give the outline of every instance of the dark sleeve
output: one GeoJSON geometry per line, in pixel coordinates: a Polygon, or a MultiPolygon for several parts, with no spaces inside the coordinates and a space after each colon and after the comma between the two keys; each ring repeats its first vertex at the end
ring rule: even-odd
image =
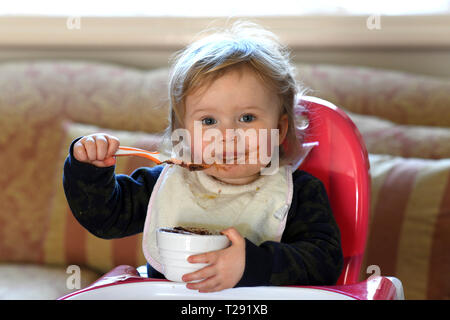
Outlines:
{"type": "Polygon", "coordinates": [[[162,169],[162,165],[151,168],[139,168],[129,176],[114,173],[115,166],[101,168],[76,160],[73,155],[73,145],[79,138],[72,142],[69,150],[69,154],[64,164],[63,177],[63,186],[69,206],[74,216],[80,224],[97,237],[108,239],[124,237],[142,232],[145,220],[149,198],[158,177],[162,169]]]}
{"type": "Polygon", "coordinates": [[[243,276],[237,286],[278,285],[334,285],[337,281],[343,268],[343,255],[341,245],[340,231],[334,218],[324,186],[320,180],[303,171],[296,171],[294,175],[294,193],[285,228],[281,242],[267,241],[258,246],[246,239],[246,265],[243,276]]]}

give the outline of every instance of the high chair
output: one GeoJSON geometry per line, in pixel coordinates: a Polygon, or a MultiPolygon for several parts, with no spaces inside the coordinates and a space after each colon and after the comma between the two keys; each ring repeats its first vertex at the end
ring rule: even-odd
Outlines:
{"type": "Polygon", "coordinates": [[[281,299],[286,300],[295,299],[338,299],[381,300],[404,299],[402,284],[397,278],[378,275],[372,275],[366,280],[358,282],[367,239],[370,208],[370,179],[368,154],[363,141],[356,127],[344,111],[322,99],[306,96],[298,103],[305,109],[304,114],[296,116],[306,116],[305,143],[314,146],[298,168],[305,171],[320,179],[325,186],[334,215],[341,232],[341,240],[344,256],[344,268],[336,286],[290,286],[234,288],[212,293],[201,293],[185,288],[185,284],[171,282],[167,280],[146,278],[146,267],[118,266],[88,287],[67,295],[59,299],[235,299],[281,299]]]}

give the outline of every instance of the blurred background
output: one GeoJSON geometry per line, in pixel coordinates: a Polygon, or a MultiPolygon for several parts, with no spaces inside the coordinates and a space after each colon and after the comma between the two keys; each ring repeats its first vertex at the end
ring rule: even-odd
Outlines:
{"type": "MultiPolygon", "coordinates": [[[[372,275],[394,276],[402,281],[406,299],[450,299],[450,120],[450,0],[404,1],[380,0],[375,1],[337,0],[298,1],[294,0],[258,1],[227,0],[115,1],[109,0],[35,1],[13,0],[0,3],[0,299],[54,299],[88,285],[118,265],[140,266],[146,263],[142,250],[142,234],[111,240],[97,238],[81,227],[69,210],[62,187],[62,169],[70,144],[75,138],[95,132],[106,132],[117,136],[122,144],[152,150],[158,149],[161,133],[168,124],[167,85],[171,55],[204,34],[202,30],[228,26],[235,20],[248,20],[259,24],[275,33],[290,48],[299,83],[309,88],[309,94],[331,102],[346,112],[361,134],[363,145],[367,148],[371,175],[371,203],[369,233],[365,253],[355,257],[361,266],[360,282],[372,275]]],[[[148,162],[132,157],[118,160],[115,172],[129,174],[141,166],[153,166],[148,162]]]]}
{"type": "Polygon", "coordinates": [[[225,25],[229,19],[248,18],[274,31],[282,41],[291,47],[296,61],[318,63],[354,64],[395,69],[442,76],[450,76],[450,65],[448,48],[450,44],[449,23],[449,1],[443,0],[415,1],[373,1],[339,0],[302,1],[290,0],[268,1],[243,1],[233,0],[222,2],[201,0],[197,1],[174,0],[170,1],[57,1],[45,0],[37,2],[20,0],[1,4],[0,10],[0,60],[39,58],[76,58],[107,61],[145,68],[167,66],[169,55],[194,39],[197,34],[205,28],[225,25]]]}

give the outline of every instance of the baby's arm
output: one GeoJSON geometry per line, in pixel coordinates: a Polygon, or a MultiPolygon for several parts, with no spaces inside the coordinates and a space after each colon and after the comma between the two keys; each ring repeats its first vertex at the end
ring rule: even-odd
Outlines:
{"type": "Polygon", "coordinates": [[[294,190],[295,194],[281,242],[266,241],[258,247],[246,239],[246,265],[243,277],[237,286],[273,285],[334,285],[342,272],[343,260],[339,229],[334,219],[325,189],[319,180],[306,173],[297,172],[297,177],[294,181],[295,186],[294,190]]]}
{"type": "Polygon", "coordinates": [[[90,161],[106,161],[94,159],[84,162],[77,160],[74,154],[74,147],[81,138],[74,141],[70,147],[69,155],[66,160],[64,166],[63,185],[67,200],[72,212],[81,225],[95,235],[101,238],[118,238],[142,232],[148,205],[149,198],[158,177],[161,171],[161,167],[147,168],[138,169],[129,176],[114,173],[115,166],[95,165],[90,161]]]}

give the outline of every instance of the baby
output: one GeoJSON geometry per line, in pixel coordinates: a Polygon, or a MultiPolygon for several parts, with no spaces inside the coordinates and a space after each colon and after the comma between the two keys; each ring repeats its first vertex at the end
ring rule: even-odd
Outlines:
{"type": "Polygon", "coordinates": [[[273,34],[255,25],[238,23],[228,30],[214,34],[197,41],[178,53],[170,77],[169,88],[170,108],[169,125],[161,149],[174,154],[175,149],[184,153],[175,155],[193,162],[210,163],[205,170],[193,171],[171,164],[138,169],[129,176],[114,174],[115,157],[120,143],[116,137],[100,133],[78,138],[72,144],[64,168],[63,183],[69,205],[77,220],[92,233],[103,238],[117,238],[143,232],[143,250],[148,263],[149,277],[163,277],[154,235],[158,228],[182,225],[220,230],[232,243],[227,249],[190,256],[187,260],[192,263],[206,263],[206,267],[183,276],[188,288],[208,293],[238,286],[278,285],[334,285],[341,272],[343,261],[339,230],[333,216],[325,189],[319,180],[306,172],[296,169],[302,156],[302,133],[296,129],[294,110],[300,92],[286,51],[273,34]],[[180,137],[180,129],[183,142],[176,146],[174,137],[180,137]]]}

